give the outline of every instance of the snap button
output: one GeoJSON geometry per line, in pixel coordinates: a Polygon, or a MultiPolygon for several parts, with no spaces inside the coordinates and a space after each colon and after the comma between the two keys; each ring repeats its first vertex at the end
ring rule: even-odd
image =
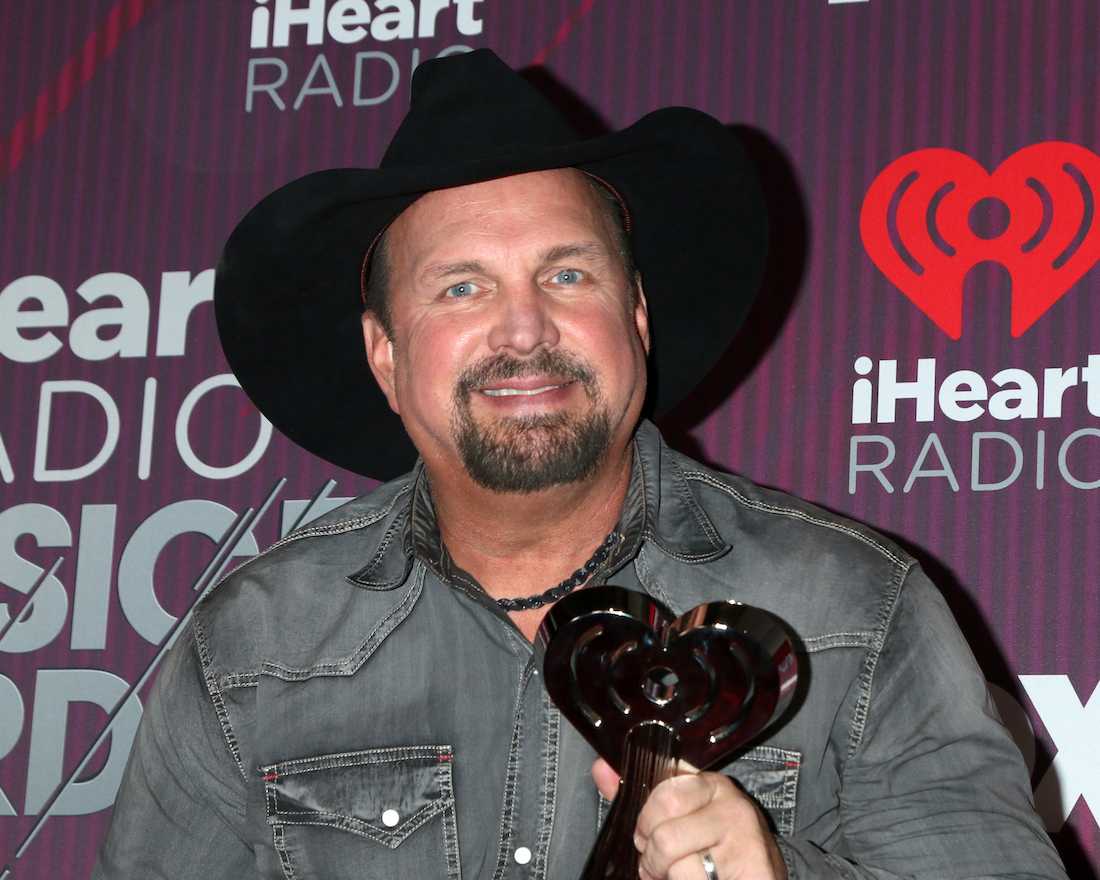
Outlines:
{"type": "Polygon", "coordinates": [[[532,860],[532,853],[529,848],[522,846],[515,850],[514,857],[515,862],[521,865],[526,865],[532,860]]]}
{"type": "Polygon", "coordinates": [[[399,823],[400,819],[399,813],[395,810],[389,809],[383,812],[381,816],[382,823],[386,826],[391,828],[395,826],[399,823]]]}

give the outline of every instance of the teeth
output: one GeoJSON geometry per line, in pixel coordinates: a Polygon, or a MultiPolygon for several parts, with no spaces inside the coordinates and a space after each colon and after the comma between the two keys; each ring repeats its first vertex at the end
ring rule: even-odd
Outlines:
{"type": "Polygon", "coordinates": [[[566,383],[558,385],[550,385],[535,389],[526,390],[510,388],[494,389],[484,389],[482,393],[491,396],[529,396],[538,394],[558,388],[565,387],[566,383]]]}

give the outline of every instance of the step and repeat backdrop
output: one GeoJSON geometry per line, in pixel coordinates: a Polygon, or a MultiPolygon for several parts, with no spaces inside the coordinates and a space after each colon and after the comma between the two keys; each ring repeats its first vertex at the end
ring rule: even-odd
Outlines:
{"type": "Polygon", "coordinates": [[[230,375],[216,338],[210,297],[221,246],[238,219],[267,192],[311,170],[376,164],[407,107],[411,74],[424,59],[488,46],[540,84],[588,136],[620,128],[662,105],[693,105],[729,124],[757,164],[771,211],[772,244],[763,292],[743,332],[702,385],[661,423],[672,444],[695,457],[861,520],[898,540],[926,566],[956,612],[1030,769],[1039,810],[1074,876],[1095,880],[1100,864],[1100,614],[1100,215],[1100,116],[1096,44],[1100,7],[1086,0],[847,0],[40,0],[0,5],[0,779],[0,880],[88,876],[151,680],[194,602],[230,568],[317,514],[374,485],[300,451],[262,420],[230,375]]]}

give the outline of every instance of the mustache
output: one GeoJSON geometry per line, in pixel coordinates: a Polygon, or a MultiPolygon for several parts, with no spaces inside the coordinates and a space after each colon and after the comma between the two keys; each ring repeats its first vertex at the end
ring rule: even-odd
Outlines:
{"type": "Polygon", "coordinates": [[[587,363],[576,357],[557,350],[542,349],[530,358],[519,358],[503,352],[472,365],[463,372],[456,385],[456,392],[460,399],[468,398],[472,391],[483,385],[500,380],[546,374],[581,383],[590,394],[595,389],[596,373],[587,363]]]}

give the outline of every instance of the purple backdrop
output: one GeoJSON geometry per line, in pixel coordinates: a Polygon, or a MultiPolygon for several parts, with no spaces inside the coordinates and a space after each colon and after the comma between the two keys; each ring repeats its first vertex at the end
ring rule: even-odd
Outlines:
{"type": "Polygon", "coordinates": [[[243,212],[274,187],[316,168],[375,164],[404,112],[412,68],[427,57],[488,45],[515,67],[543,65],[538,75],[586,134],[618,128],[665,104],[697,106],[731,125],[758,165],[772,210],[773,242],[762,298],[732,350],[662,426],[674,444],[694,456],[860,519],[897,538],[926,565],[957,613],[1032,770],[1039,808],[1074,876],[1095,879],[1100,861],[1100,746],[1100,657],[1095,583],[1100,539],[1100,303],[1095,263],[1100,254],[1096,4],[1085,2],[742,0],[647,0],[465,0],[342,4],[327,0],[45,0],[0,6],[0,721],[0,878],[87,877],[155,663],[195,598],[229,566],[271,542],[298,519],[372,485],[313,458],[269,431],[227,374],[208,301],[221,244],[243,212]]]}

